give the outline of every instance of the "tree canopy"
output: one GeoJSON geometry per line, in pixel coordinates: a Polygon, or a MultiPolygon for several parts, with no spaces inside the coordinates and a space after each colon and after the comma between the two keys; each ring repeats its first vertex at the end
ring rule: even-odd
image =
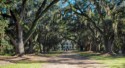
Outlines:
{"type": "Polygon", "coordinates": [[[52,51],[53,50],[59,50],[59,45],[63,46],[62,41],[67,40],[68,40],[72,41],[75,46],[76,49],[82,51],[91,51],[104,53],[108,53],[112,55],[117,54],[120,52],[125,55],[125,14],[125,1],[123,0],[0,0],[0,30],[1,28],[0,35],[0,39],[1,37],[0,44],[0,54],[4,54],[9,52],[6,51],[11,51],[11,54],[17,54],[20,56],[25,55],[23,54],[30,53],[39,52],[39,53],[52,51]],[[8,43],[7,45],[4,43],[8,43]]]}

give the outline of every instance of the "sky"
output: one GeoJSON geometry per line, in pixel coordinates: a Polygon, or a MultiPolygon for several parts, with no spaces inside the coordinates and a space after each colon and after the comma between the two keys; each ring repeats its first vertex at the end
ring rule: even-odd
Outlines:
{"type": "Polygon", "coordinates": [[[68,0],[67,2],[61,3],[65,0],[61,0],[59,4],[61,8],[66,8],[64,7],[68,6],[68,2],[70,2],[72,4],[76,1],[74,0],[68,0]]]}

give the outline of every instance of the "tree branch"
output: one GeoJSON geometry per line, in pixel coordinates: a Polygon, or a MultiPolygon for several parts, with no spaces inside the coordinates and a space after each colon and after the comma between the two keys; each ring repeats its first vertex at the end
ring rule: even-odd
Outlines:
{"type": "Polygon", "coordinates": [[[36,17],[34,18],[37,18],[39,16],[42,11],[43,8],[44,10],[47,0],[44,0],[40,7],[39,8],[36,13],[36,17]]]}
{"type": "Polygon", "coordinates": [[[26,4],[27,0],[22,0],[22,3],[20,15],[20,20],[22,20],[23,19],[25,14],[24,15],[26,4]]]}
{"type": "Polygon", "coordinates": [[[84,12],[80,13],[75,10],[80,10],[78,9],[77,9],[72,6],[73,7],[71,7],[74,12],[79,15],[86,17],[88,21],[92,22],[92,23],[97,30],[102,34],[104,32],[98,27],[97,27],[96,23],[85,13],[84,12]]]}
{"type": "MultiPolygon", "coordinates": [[[[51,6],[53,5],[59,1],[60,0],[53,0],[42,12],[37,16],[39,17],[36,17],[32,23],[33,23],[30,29],[26,35],[24,42],[24,45],[32,35],[34,32],[38,23],[37,21],[41,18],[40,17],[44,16],[42,15],[46,13],[44,12],[46,12],[50,9],[49,8],[53,7],[51,6]]],[[[46,2],[44,1],[42,4],[44,4],[46,2]]],[[[39,11],[38,9],[37,13],[39,11]]],[[[41,4],[41,6],[42,6],[42,5],[41,4]]],[[[44,8],[44,5],[43,6],[44,8]]],[[[39,7],[39,9],[40,9],[40,8],[39,7]]]]}

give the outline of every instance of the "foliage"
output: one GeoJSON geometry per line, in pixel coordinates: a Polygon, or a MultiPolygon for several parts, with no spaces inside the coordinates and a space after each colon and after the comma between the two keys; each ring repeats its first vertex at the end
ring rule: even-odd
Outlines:
{"type": "Polygon", "coordinates": [[[6,53],[11,54],[13,54],[13,48],[10,43],[9,40],[10,39],[6,36],[5,31],[5,30],[8,26],[8,21],[3,19],[1,19],[0,22],[0,29],[1,27],[0,34],[0,54],[5,55],[6,53]]]}
{"type": "Polygon", "coordinates": [[[44,50],[49,51],[54,50],[58,50],[58,44],[61,44],[62,39],[63,40],[71,40],[77,46],[79,50],[84,51],[91,51],[104,53],[117,54],[122,51],[122,54],[125,54],[125,41],[125,27],[124,29],[125,23],[124,24],[125,16],[124,17],[125,10],[123,10],[125,7],[124,2],[125,4],[125,0],[114,0],[116,1],[110,0],[101,1],[95,0],[71,0],[64,0],[66,1],[58,0],[30,0],[24,0],[20,1],[16,0],[15,1],[9,0],[10,1],[5,0],[4,1],[0,1],[2,5],[0,7],[1,12],[1,16],[0,27],[3,29],[0,31],[1,35],[0,38],[2,38],[1,41],[2,45],[11,45],[6,47],[9,49],[9,48],[16,52],[13,53],[21,54],[28,53],[41,52],[41,54],[44,50]],[[1,22],[9,22],[5,24],[1,22]],[[9,44],[5,44],[6,41],[9,44]],[[5,26],[6,28],[6,33],[5,30],[5,26]],[[8,23],[8,28],[7,26],[8,23]]]}

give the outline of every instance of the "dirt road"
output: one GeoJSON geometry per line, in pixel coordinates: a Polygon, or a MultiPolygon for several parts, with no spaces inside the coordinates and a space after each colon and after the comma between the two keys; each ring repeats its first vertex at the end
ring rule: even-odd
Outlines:
{"type": "Polygon", "coordinates": [[[98,62],[97,60],[93,60],[85,58],[84,56],[80,56],[79,54],[71,52],[64,52],[64,53],[57,55],[59,56],[52,57],[42,56],[30,55],[26,55],[22,57],[15,57],[9,58],[11,57],[7,58],[3,57],[2,59],[0,56],[0,65],[14,64],[18,63],[18,62],[23,60],[24,62],[24,60],[28,62],[26,63],[35,62],[41,63],[41,68],[110,68],[108,67],[107,66],[103,64],[98,62]]]}
{"type": "Polygon", "coordinates": [[[107,66],[101,63],[97,62],[97,60],[90,60],[84,57],[77,54],[77,53],[66,52],[62,54],[61,55],[56,57],[52,57],[49,59],[49,63],[44,64],[43,63],[42,68],[109,68],[107,66]]]}

